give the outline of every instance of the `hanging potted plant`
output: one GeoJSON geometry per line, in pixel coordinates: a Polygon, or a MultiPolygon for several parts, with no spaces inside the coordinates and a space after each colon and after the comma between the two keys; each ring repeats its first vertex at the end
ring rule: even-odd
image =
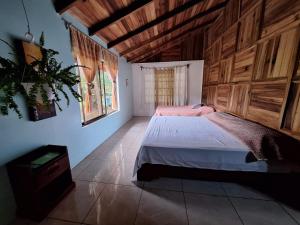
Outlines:
{"type": "MultiPolygon", "coordinates": [[[[13,98],[20,93],[25,99],[28,107],[35,107],[41,103],[49,107],[52,102],[56,104],[60,111],[63,111],[59,103],[61,101],[60,94],[62,94],[67,101],[68,106],[70,102],[68,94],[65,92],[65,88],[68,88],[73,96],[79,101],[81,101],[81,96],[72,87],[80,82],[79,77],[72,71],[79,66],[74,65],[63,68],[62,66],[62,62],[58,62],[55,57],[60,53],[51,49],[44,48],[44,35],[42,32],[40,39],[39,46],[36,47],[39,51],[39,56],[28,54],[26,54],[23,60],[22,59],[17,62],[11,60],[0,56],[0,110],[3,115],[7,115],[10,109],[16,112],[20,119],[22,115],[17,104],[13,98]]],[[[12,48],[13,52],[13,55],[17,56],[17,51],[5,41],[1,40],[12,48]]]]}

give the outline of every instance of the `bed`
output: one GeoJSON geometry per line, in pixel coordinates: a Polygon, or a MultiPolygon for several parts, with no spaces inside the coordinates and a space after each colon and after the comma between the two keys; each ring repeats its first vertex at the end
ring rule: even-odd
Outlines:
{"type": "Polygon", "coordinates": [[[259,160],[250,147],[234,135],[210,120],[205,116],[198,117],[180,116],[153,116],[146,131],[145,136],[135,162],[134,175],[138,173],[138,179],[143,179],[142,171],[150,165],[157,166],[160,170],[164,167],[187,168],[224,171],[247,172],[255,172],[264,173],[268,172],[275,173],[288,173],[296,171],[300,171],[298,164],[293,164],[282,161],[271,162],[263,159],[259,160]]]}
{"type": "Polygon", "coordinates": [[[201,116],[215,111],[213,107],[207,106],[202,106],[199,104],[200,105],[196,105],[178,106],[158,106],[156,109],[155,116],[201,116]]]}

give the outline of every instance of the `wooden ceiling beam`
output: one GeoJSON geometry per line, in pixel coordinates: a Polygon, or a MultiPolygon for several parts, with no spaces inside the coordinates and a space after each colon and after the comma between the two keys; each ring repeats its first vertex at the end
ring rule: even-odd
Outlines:
{"type": "Polygon", "coordinates": [[[108,17],[97,23],[93,25],[88,29],[89,33],[89,35],[93,35],[97,32],[114,23],[120,20],[126,16],[147,5],[153,1],[154,0],[137,0],[135,1],[134,1],[129,5],[119,10],[118,10],[108,17]]]}
{"type": "Polygon", "coordinates": [[[152,42],[158,39],[162,38],[171,33],[193,22],[198,19],[202,18],[211,14],[225,7],[227,2],[223,2],[205,11],[201,12],[194,16],[175,26],[170,29],[163,32],[149,39],[144,41],[138,45],[130,48],[120,53],[121,56],[127,55],[128,54],[139,49],[152,42]]]}
{"type": "Polygon", "coordinates": [[[57,13],[62,14],[68,10],[73,7],[78,3],[81,1],[79,0],[55,0],[54,2],[54,6],[57,13]]]}
{"type": "MultiPolygon", "coordinates": [[[[173,37],[159,45],[157,48],[152,48],[152,50],[156,50],[158,48],[176,40],[180,38],[183,39],[187,36],[196,31],[207,26],[216,20],[214,19],[209,21],[208,21],[205,23],[199,25],[195,27],[188,29],[185,33],[181,33],[173,37]]],[[[134,60],[139,58],[146,54],[150,50],[148,49],[146,53],[144,51],[143,53],[139,55],[128,59],[129,62],[134,61],[134,60]]]]}
{"type": "Polygon", "coordinates": [[[166,13],[161,16],[142,26],[132,31],[131,31],[124,35],[108,43],[108,48],[111,48],[125,41],[134,36],[139,34],[152,27],[159,24],[160,23],[190,8],[201,2],[205,1],[203,0],[191,0],[181,6],[174,9],[166,13]]]}

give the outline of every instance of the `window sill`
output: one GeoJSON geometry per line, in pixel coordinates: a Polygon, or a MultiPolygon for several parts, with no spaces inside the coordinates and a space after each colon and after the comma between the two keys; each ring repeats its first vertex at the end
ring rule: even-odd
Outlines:
{"type": "Polygon", "coordinates": [[[103,115],[100,116],[90,120],[86,122],[84,122],[82,123],[82,127],[85,127],[97,121],[107,117],[111,116],[111,115],[116,113],[120,111],[118,110],[114,110],[116,111],[113,111],[107,114],[103,115]]]}

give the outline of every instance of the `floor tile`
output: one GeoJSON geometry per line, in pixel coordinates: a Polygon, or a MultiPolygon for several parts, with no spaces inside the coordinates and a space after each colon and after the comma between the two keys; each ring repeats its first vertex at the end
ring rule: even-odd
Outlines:
{"type": "Polygon", "coordinates": [[[139,201],[141,193],[141,189],[136,187],[128,186],[116,185],[106,184],[103,192],[90,212],[84,222],[88,224],[97,225],[101,225],[133,225],[135,219],[139,201]]]}
{"type": "Polygon", "coordinates": [[[227,195],[233,197],[237,197],[255,199],[270,200],[271,198],[265,194],[251,187],[234,183],[222,183],[223,188],[224,188],[227,195]]]}
{"type": "Polygon", "coordinates": [[[76,225],[76,224],[78,225],[78,223],[69,222],[53,219],[48,218],[46,219],[40,223],[34,223],[30,225],[76,225]]]}
{"type": "Polygon", "coordinates": [[[245,225],[296,225],[292,218],[282,209],[282,207],[275,202],[271,201],[255,200],[250,199],[232,198],[231,200],[238,213],[243,221],[245,225]]]}
{"type": "Polygon", "coordinates": [[[112,174],[117,167],[118,165],[116,162],[108,160],[102,159],[104,160],[91,160],[91,162],[86,169],[83,170],[76,179],[79,180],[90,181],[94,181],[107,183],[110,178],[111,178],[112,174]]]}
{"type": "Polygon", "coordinates": [[[52,218],[59,219],[76,222],[82,222],[86,216],[89,210],[93,205],[104,188],[104,184],[93,182],[77,181],[76,184],[75,190],[73,191],[67,196],[63,200],[48,216],[52,218]]]}
{"type": "Polygon", "coordinates": [[[137,180],[136,176],[133,176],[133,169],[134,165],[130,163],[127,163],[124,161],[114,170],[110,178],[108,179],[108,183],[124,185],[130,185],[143,187],[143,182],[137,180]]]}
{"type": "Polygon", "coordinates": [[[17,217],[13,222],[8,225],[31,225],[32,221],[29,220],[25,218],[21,218],[17,217]]]}
{"type": "Polygon", "coordinates": [[[165,190],[182,191],[182,186],[181,179],[167,178],[164,177],[156,179],[150,181],[144,182],[144,187],[147,188],[151,188],[165,190]]]}
{"type": "Polygon", "coordinates": [[[221,183],[217,182],[204,181],[198,180],[182,180],[183,188],[183,190],[184,192],[197,193],[207,194],[224,196],[226,195],[221,185],[221,183]]]}
{"type": "Polygon", "coordinates": [[[72,169],[72,175],[73,179],[74,179],[79,176],[79,175],[83,170],[87,168],[87,167],[91,161],[89,159],[85,159],[83,160],[77,165],[72,169]]]}
{"type": "Polygon", "coordinates": [[[113,147],[111,147],[107,149],[99,149],[95,151],[88,156],[88,159],[97,160],[103,160],[110,161],[116,164],[120,163],[120,162],[123,158],[124,153],[123,149],[122,149],[117,146],[113,147]]]}
{"type": "Polygon", "coordinates": [[[135,225],[184,225],[188,224],[187,219],[184,201],[183,193],[179,192],[159,190],[155,190],[153,189],[149,190],[145,189],[142,194],[139,208],[135,225]]]}
{"type": "Polygon", "coordinates": [[[185,193],[185,196],[187,208],[189,223],[189,225],[242,225],[242,224],[237,214],[231,204],[229,200],[225,197],[221,197],[202,195],[199,194],[185,193]]]}
{"type": "Polygon", "coordinates": [[[296,220],[300,225],[300,207],[297,209],[287,206],[283,206],[286,211],[287,211],[289,215],[293,217],[295,221],[296,220]]]}

